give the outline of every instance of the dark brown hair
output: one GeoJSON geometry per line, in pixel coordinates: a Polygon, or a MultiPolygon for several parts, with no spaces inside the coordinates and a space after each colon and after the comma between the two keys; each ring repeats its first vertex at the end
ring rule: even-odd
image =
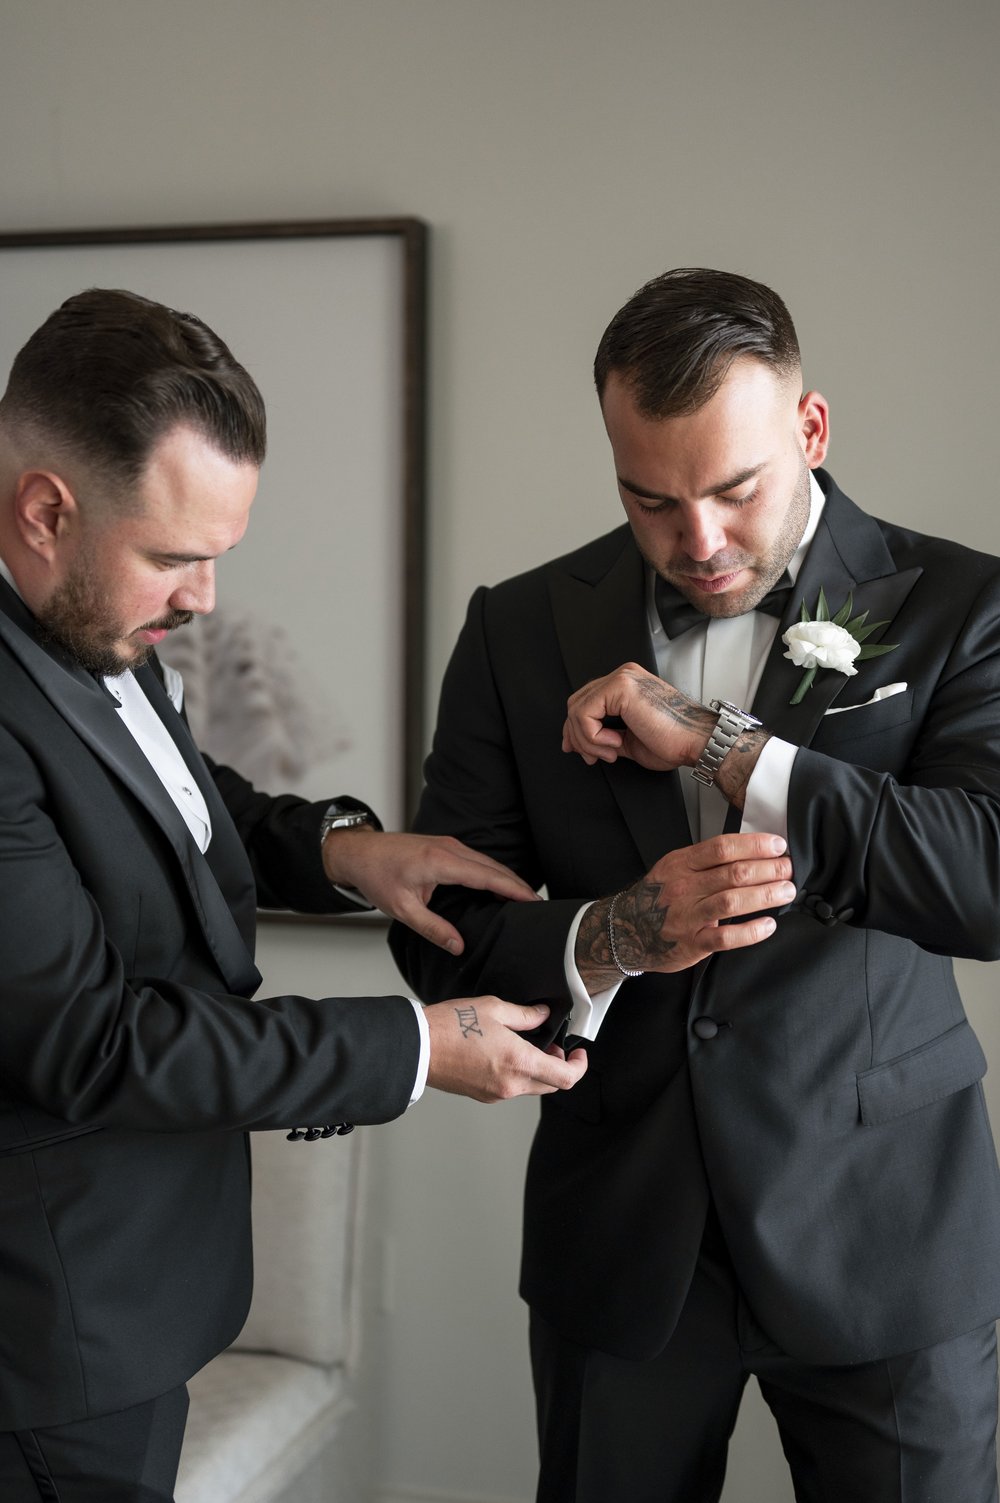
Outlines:
{"type": "Polygon", "coordinates": [[[137,482],[157,441],[178,424],[190,425],[221,453],[237,463],[262,464],[267,444],[264,404],[256,384],[218,336],[194,314],[181,313],[136,294],[120,290],[90,289],[66,300],[29,339],[14,360],[6,391],[0,402],[0,422],[91,465],[107,487],[118,491],[137,482]]]}
{"type": "Polygon", "coordinates": [[[593,370],[598,393],[602,399],[609,374],[616,373],[626,382],[641,413],[650,418],[665,418],[699,410],[715,394],[735,360],[746,355],[763,362],[784,378],[796,374],[800,364],[799,345],[792,320],[782,300],[770,288],[736,274],[701,268],[678,268],[665,273],[641,287],[613,318],[601,339],[593,370]]]}

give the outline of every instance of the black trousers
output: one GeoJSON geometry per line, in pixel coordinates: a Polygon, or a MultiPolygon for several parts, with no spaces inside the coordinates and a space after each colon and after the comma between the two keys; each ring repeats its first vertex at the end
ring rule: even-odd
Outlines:
{"type": "Polygon", "coordinates": [[[188,1405],[187,1388],[181,1387],[151,1401],[119,1412],[51,1428],[0,1433],[0,1500],[4,1503],[172,1503],[188,1405]]]}
{"type": "Polygon", "coordinates": [[[747,1377],[754,1374],[777,1423],[799,1503],[996,1503],[997,1359],[995,1325],[918,1352],[852,1367],[814,1367],[794,1361],[767,1339],[743,1302],[719,1232],[708,1230],[682,1317],[665,1351],[650,1363],[633,1363],[583,1348],[557,1334],[532,1311],[531,1334],[541,1461],[537,1503],[717,1503],[723,1488],[728,1444],[747,1377]]]}

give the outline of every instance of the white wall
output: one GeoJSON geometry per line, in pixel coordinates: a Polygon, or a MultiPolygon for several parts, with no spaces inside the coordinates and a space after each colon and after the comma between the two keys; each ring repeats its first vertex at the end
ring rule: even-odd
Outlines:
{"type": "MultiPolygon", "coordinates": [[[[605,321],[639,282],[672,264],[717,264],[760,277],[783,292],[800,327],[809,379],[833,401],[832,469],[869,509],[1000,551],[992,453],[1000,318],[995,290],[998,12],[992,0],[741,0],[616,0],[12,0],[0,0],[0,229],[415,212],[433,225],[429,686],[432,699],[471,590],[604,530],[616,520],[607,453],[590,388],[589,363],[605,321]]],[[[534,1467],[522,1314],[514,1295],[521,1170],[535,1109],[528,1103],[490,1111],[438,1097],[373,1137],[378,1216],[372,1255],[391,1250],[390,1309],[373,1318],[371,1419],[379,1425],[382,1503],[421,1499],[528,1499],[534,1467]]],[[[265,934],[262,964],[273,987],[380,990],[398,985],[377,936],[299,929],[265,934]]],[[[790,1496],[769,1433],[755,1423],[741,1428],[726,1503],[779,1503],[790,1496]]],[[[997,1059],[993,969],[962,966],[970,1006],[997,1059]]],[[[317,544],[331,542],[317,514],[317,544]]]]}

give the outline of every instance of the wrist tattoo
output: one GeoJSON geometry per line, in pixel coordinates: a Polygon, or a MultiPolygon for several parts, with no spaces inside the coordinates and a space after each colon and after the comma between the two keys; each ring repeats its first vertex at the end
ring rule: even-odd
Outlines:
{"type": "Polygon", "coordinates": [[[770,738],[770,733],[760,728],[742,732],[727,754],[719,768],[717,776],[717,786],[731,806],[742,809],[745,805],[746,789],[763,747],[770,738]]]}
{"type": "Polygon", "coordinates": [[[663,888],[660,883],[645,879],[618,895],[616,899],[592,904],[585,913],[579,927],[576,947],[577,967],[586,983],[593,983],[596,990],[602,990],[621,979],[623,967],[632,970],[652,970],[676,947],[676,940],[664,937],[660,931],[669,911],[667,905],[657,906],[663,888]],[[616,956],[612,954],[608,922],[610,901],[614,901],[614,928],[616,956]]]}
{"type": "Polygon", "coordinates": [[[669,905],[659,903],[662,887],[660,883],[644,879],[621,894],[615,907],[615,930],[619,954],[627,965],[653,969],[659,961],[664,960],[676,946],[676,940],[664,937],[661,931],[669,910],[669,905]]]}
{"type": "Polygon", "coordinates": [[[482,1037],[483,1033],[479,1024],[477,1010],[473,1005],[454,1009],[463,1037],[467,1038],[473,1033],[482,1037]]]}
{"type": "Polygon", "coordinates": [[[610,899],[608,904],[607,925],[609,949],[613,962],[622,975],[628,978],[634,978],[645,973],[641,967],[635,967],[624,964],[616,946],[615,927],[615,912],[616,906],[623,893],[618,893],[610,899]]]}

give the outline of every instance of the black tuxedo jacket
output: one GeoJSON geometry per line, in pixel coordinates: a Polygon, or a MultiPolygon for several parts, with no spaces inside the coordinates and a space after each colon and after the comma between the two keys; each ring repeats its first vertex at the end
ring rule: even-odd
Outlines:
{"type": "MultiPolygon", "coordinates": [[[[951,955],[991,959],[1000,954],[1000,563],[995,559],[868,518],[821,473],[828,503],[751,708],[772,733],[797,745],[789,798],[790,853],[799,895],[766,943],[710,959],[683,973],[625,981],[590,1052],[590,1071],[572,1092],[545,1097],[527,1178],[522,1293],[552,1324],[573,1339],[631,1359],[654,1355],[667,1341],[686,1293],[711,1194],[742,1286],[760,1324],[789,1354],[820,1363],[851,1363],[918,1348],[988,1321],[1000,1311],[1000,1182],[980,1083],[986,1064],[953,982],[951,955]],[[789,704],[800,678],[779,637],[822,586],[834,611],[850,592],[898,650],[862,663],[855,678],[822,671],[800,705],[789,704]],[[867,706],[876,687],[901,680],[907,692],[867,706]]],[[[628,762],[590,767],[559,749],[567,696],[579,686],[631,659],[655,670],[645,617],[642,563],[626,527],[572,554],[475,596],[445,680],[418,828],[458,836],[547,887],[548,902],[523,905],[448,889],[440,903],[466,936],[466,954],[454,961],[396,927],[390,939],[402,969],[425,999],[489,991],[517,1000],[553,999],[565,1010],[563,950],[571,919],[583,902],[628,886],[668,850],[690,842],[678,773],[654,774],[628,762]]]]}
{"type": "MultiPolygon", "coordinates": [[[[29,612],[0,579],[0,1429],[57,1424],[135,1404],[181,1383],[235,1337],[245,1317],[250,1291],[249,1166],[245,1129],[388,1120],[406,1109],[416,1069],[420,1035],[406,998],[312,1000],[292,995],[251,1001],[260,980],[252,958],[256,904],[330,912],[339,901],[322,874],[318,834],[323,805],[259,794],[233,772],[202,760],[151,667],[136,674],[207,800],[214,832],[203,857],[102,684],[39,644],[29,612]]],[[[336,1148],[290,1146],[289,1153],[336,1148]]]]}

